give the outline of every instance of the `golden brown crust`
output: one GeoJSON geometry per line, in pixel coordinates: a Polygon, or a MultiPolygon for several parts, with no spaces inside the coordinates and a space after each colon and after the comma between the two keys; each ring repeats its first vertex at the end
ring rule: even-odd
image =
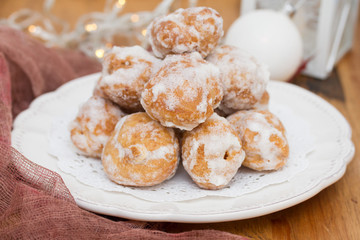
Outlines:
{"type": "Polygon", "coordinates": [[[205,7],[194,7],[196,8],[181,9],[162,17],[155,19],[149,26],[148,30],[149,34],[148,35],[149,41],[156,56],[162,58],[169,54],[176,54],[187,53],[197,51],[204,57],[205,57],[215,48],[223,34],[223,21],[220,15],[213,9],[205,7]]]}
{"type": "Polygon", "coordinates": [[[177,167],[179,158],[179,148],[178,141],[173,130],[164,127],[152,119],[145,113],[137,113],[126,116],[119,124],[104,149],[102,157],[102,161],[105,171],[111,180],[122,185],[135,186],[150,186],[158,184],[173,176],[177,167]]]}
{"type": "Polygon", "coordinates": [[[268,111],[251,110],[249,111],[240,111],[231,115],[227,119],[241,138],[246,155],[243,165],[255,170],[261,171],[264,170],[278,170],[286,164],[289,154],[289,147],[285,133],[285,129],[282,123],[275,115],[268,111]],[[261,129],[255,129],[259,126],[261,126],[261,129]],[[254,125],[258,126],[254,127],[254,125]]]}
{"type": "Polygon", "coordinates": [[[79,149],[86,155],[98,158],[100,157],[103,147],[110,136],[120,118],[125,115],[118,107],[111,102],[98,96],[92,96],[80,109],[76,118],[72,123],[70,131],[71,139],[75,146],[79,149]]]}
{"type": "Polygon", "coordinates": [[[161,122],[164,126],[171,127],[177,127],[181,129],[190,130],[192,129],[212,115],[214,107],[218,105],[222,98],[222,90],[219,78],[219,74],[215,66],[210,65],[205,61],[196,53],[187,54],[168,56],[164,61],[158,72],[153,76],[145,86],[142,96],[141,103],[148,114],[153,118],[161,122]]]}
{"type": "Polygon", "coordinates": [[[134,112],[141,111],[142,109],[140,102],[141,93],[143,90],[146,83],[152,74],[159,60],[158,60],[145,50],[138,46],[134,46],[132,47],[115,47],[104,57],[103,70],[103,75],[98,85],[100,90],[112,101],[117,104],[123,109],[128,112],[134,112]]]}
{"type": "Polygon", "coordinates": [[[266,108],[266,104],[258,103],[262,101],[265,102],[268,95],[264,94],[269,78],[269,73],[267,69],[249,54],[245,51],[229,45],[224,45],[217,48],[208,56],[207,60],[219,67],[221,74],[221,78],[224,90],[224,97],[219,107],[225,114],[231,114],[239,110],[244,110],[253,109],[258,107],[264,109],[266,108]]]}
{"type": "Polygon", "coordinates": [[[268,92],[269,91],[265,91],[261,98],[258,102],[254,104],[253,109],[256,110],[264,111],[269,109],[269,106],[270,96],[268,92]]]}
{"type": "Polygon", "coordinates": [[[97,81],[94,88],[93,92],[93,96],[96,96],[101,97],[105,99],[109,99],[108,98],[105,93],[101,90],[100,85],[100,84],[102,77],[100,77],[97,81]]]}
{"type": "Polygon", "coordinates": [[[182,161],[185,169],[189,174],[195,183],[200,187],[206,189],[220,189],[226,186],[236,173],[244,159],[244,151],[242,150],[241,141],[228,122],[223,118],[214,113],[209,119],[190,132],[185,132],[182,141],[182,161]]]}

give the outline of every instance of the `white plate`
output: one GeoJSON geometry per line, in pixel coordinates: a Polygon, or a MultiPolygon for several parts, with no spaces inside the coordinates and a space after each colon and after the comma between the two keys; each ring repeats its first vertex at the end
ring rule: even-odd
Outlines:
{"type": "Polygon", "coordinates": [[[57,91],[45,94],[34,100],[29,109],[20,114],[15,120],[12,135],[12,145],[25,156],[36,163],[59,173],[79,206],[94,212],[137,220],[152,221],[188,222],[196,223],[230,221],[255,217],[281,210],[297,204],[313,196],[342,177],[348,164],[354,155],[354,146],[351,140],[351,128],[345,119],[335,108],[319,97],[301,88],[291,84],[279,82],[270,82],[268,89],[273,103],[280,102],[290,107],[303,118],[303,120],[309,123],[315,139],[314,151],[308,155],[309,165],[307,169],[286,182],[268,186],[258,191],[234,198],[220,197],[205,197],[200,199],[177,202],[151,202],[123,193],[105,191],[82,184],[74,177],[61,171],[57,166],[57,159],[47,153],[48,145],[47,136],[54,117],[64,114],[68,109],[85,101],[91,94],[95,82],[101,74],[94,74],[74,80],[60,87],[57,91]]]}

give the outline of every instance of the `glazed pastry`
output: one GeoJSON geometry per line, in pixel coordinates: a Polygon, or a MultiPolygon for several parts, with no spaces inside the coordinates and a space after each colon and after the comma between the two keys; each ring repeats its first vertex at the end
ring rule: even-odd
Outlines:
{"type": "Polygon", "coordinates": [[[219,67],[221,73],[221,77],[224,90],[224,97],[219,107],[224,113],[229,114],[233,113],[236,111],[241,110],[252,109],[261,99],[266,89],[267,84],[269,80],[269,72],[265,66],[261,64],[253,57],[245,51],[235,47],[227,45],[225,45],[215,49],[213,53],[208,56],[207,60],[219,67]]]}
{"type": "Polygon", "coordinates": [[[162,63],[158,72],[148,81],[142,94],[141,104],[149,115],[149,116],[158,121],[163,125],[167,127],[176,127],[183,130],[191,130],[211,116],[214,108],[218,106],[222,98],[222,89],[220,81],[218,68],[202,59],[199,53],[194,52],[189,54],[173,55],[168,55],[162,63]]]}
{"type": "Polygon", "coordinates": [[[193,130],[189,132],[185,132],[182,141],[182,162],[185,169],[198,186],[205,189],[220,189],[226,186],[236,174],[244,159],[245,154],[242,148],[241,141],[236,133],[226,119],[214,113],[210,118],[193,130]]]}
{"type": "Polygon", "coordinates": [[[163,58],[168,54],[176,54],[187,53],[197,51],[205,58],[216,46],[223,35],[223,20],[219,14],[213,9],[206,7],[192,7],[194,8],[181,9],[162,17],[157,18],[148,26],[147,35],[154,54],[158,57],[163,58]]]}
{"type": "Polygon", "coordinates": [[[264,94],[262,96],[258,102],[254,104],[253,109],[256,110],[268,110],[269,108],[269,101],[270,97],[268,91],[265,90],[264,94]]]}
{"type": "Polygon", "coordinates": [[[113,181],[119,184],[129,186],[152,186],[160,183],[170,178],[174,175],[178,165],[179,159],[179,146],[178,141],[173,130],[162,126],[157,122],[153,120],[144,112],[140,112],[129,115],[121,119],[117,125],[115,130],[111,137],[105,146],[102,156],[102,163],[107,176],[113,181]]]}
{"type": "MultiPolygon", "coordinates": [[[[265,91],[261,98],[258,102],[254,104],[253,109],[254,110],[268,110],[269,108],[269,99],[270,97],[268,92],[266,91],[265,91]]],[[[216,108],[214,111],[219,115],[223,117],[226,117],[230,115],[228,114],[227,114],[219,108],[216,108]]]]}
{"type": "Polygon", "coordinates": [[[98,96],[93,96],[82,105],[75,120],[70,125],[70,129],[71,139],[74,145],[83,152],[84,155],[100,158],[104,146],[121,117],[125,115],[116,105],[109,101],[98,96]]]}
{"type": "Polygon", "coordinates": [[[260,171],[263,170],[278,170],[286,164],[289,154],[289,148],[283,125],[279,119],[275,115],[268,111],[248,110],[250,111],[240,111],[231,115],[227,119],[241,138],[246,155],[243,165],[252,169],[260,171]]]}
{"type": "Polygon", "coordinates": [[[111,51],[104,57],[102,77],[99,83],[99,87],[106,96],[115,103],[119,105],[123,109],[130,112],[140,111],[142,108],[140,102],[140,97],[145,84],[155,70],[157,65],[161,61],[153,56],[144,49],[139,46],[134,46],[132,47],[113,47],[111,51]]]}
{"type": "Polygon", "coordinates": [[[102,79],[102,77],[100,77],[96,83],[93,91],[93,96],[98,96],[103,98],[106,99],[108,98],[105,94],[101,89],[100,87],[100,83],[102,79]]]}

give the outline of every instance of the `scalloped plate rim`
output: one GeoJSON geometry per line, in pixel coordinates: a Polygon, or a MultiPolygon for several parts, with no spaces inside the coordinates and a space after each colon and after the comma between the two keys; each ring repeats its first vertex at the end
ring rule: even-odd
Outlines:
{"type": "MultiPolygon", "coordinates": [[[[271,84],[280,85],[293,88],[310,96],[325,105],[340,118],[345,131],[341,134],[346,142],[345,146],[349,149],[346,155],[342,156],[341,160],[343,164],[331,175],[321,179],[310,188],[299,194],[279,201],[266,204],[260,209],[256,207],[248,209],[239,210],[237,209],[227,212],[197,214],[182,214],[178,212],[160,213],[149,213],[130,211],[125,208],[122,209],[117,206],[110,206],[94,202],[72,193],[77,204],[81,207],[98,213],[138,220],[149,221],[169,221],[176,222],[199,223],[218,222],[245,219],[260,216],[285,209],[300,203],[314,196],[322,190],[336,182],[345,174],[347,165],[350,163],[355,153],[355,148],[351,138],[352,133],[350,125],[342,114],[333,106],[320,97],[298,86],[288,83],[271,81],[271,84]]],[[[40,107],[42,102],[60,92],[66,91],[74,82],[96,77],[100,76],[100,73],[95,73],[90,75],[84,76],[64,84],[54,91],[43,94],[34,100],[30,105],[28,109],[19,114],[14,121],[12,134],[17,134],[18,131],[23,130],[20,124],[32,111],[33,108],[40,107]]]]}

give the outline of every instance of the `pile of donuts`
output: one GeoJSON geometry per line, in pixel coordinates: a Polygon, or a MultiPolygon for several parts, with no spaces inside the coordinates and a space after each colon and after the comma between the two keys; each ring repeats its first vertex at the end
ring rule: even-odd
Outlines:
{"type": "Polygon", "coordinates": [[[125,47],[114,47],[104,56],[102,73],[89,100],[81,106],[75,119],[70,125],[70,133],[73,144],[85,155],[101,159],[105,173],[112,181],[125,186],[153,186],[171,178],[175,173],[180,161],[192,180],[200,187],[206,189],[220,189],[228,185],[242,165],[257,171],[277,170],[284,166],[288,158],[289,150],[284,127],[278,118],[267,110],[269,98],[266,88],[269,78],[268,69],[245,51],[232,46],[217,46],[223,34],[223,20],[215,10],[207,7],[195,7],[176,11],[156,19],[147,27],[147,36],[152,49],[152,53],[139,46],[125,47]]]}

